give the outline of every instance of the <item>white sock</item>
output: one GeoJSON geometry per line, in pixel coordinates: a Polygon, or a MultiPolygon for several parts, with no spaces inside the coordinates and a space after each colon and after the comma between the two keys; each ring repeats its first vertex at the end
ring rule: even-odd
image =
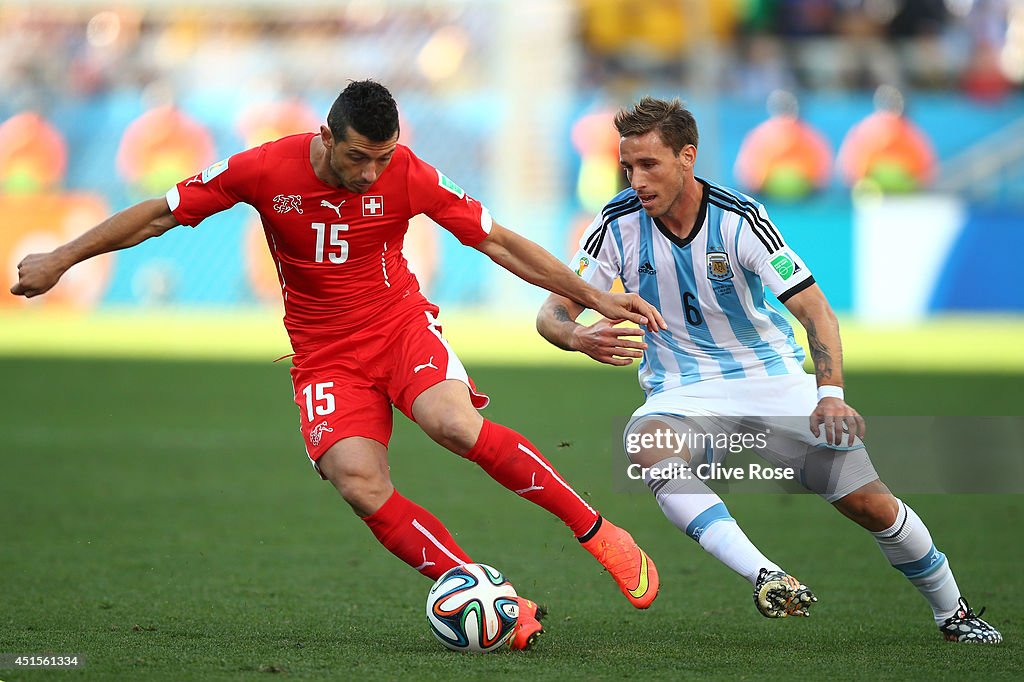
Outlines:
{"type": "MultiPolygon", "coordinates": [[[[654,478],[648,473],[645,477],[645,481],[655,494],[656,499],[664,514],[676,527],[695,540],[707,551],[754,585],[761,567],[771,571],[782,570],[779,566],[765,557],[750,541],[729,513],[721,498],[696,477],[688,479],[678,478],[662,479],[654,478]]],[[[679,470],[687,464],[682,458],[673,457],[659,462],[652,468],[660,471],[679,470]]]]}
{"type": "Polygon", "coordinates": [[[954,577],[944,554],[936,549],[927,528],[915,512],[897,498],[898,508],[896,521],[890,528],[873,533],[883,553],[892,565],[902,573],[915,585],[931,606],[936,623],[940,624],[956,612],[960,593],[954,577]]]}
{"type": "Polygon", "coordinates": [[[750,541],[734,519],[730,518],[706,528],[699,540],[700,546],[745,578],[753,585],[756,581],[761,568],[766,568],[770,571],[783,571],[780,567],[765,557],[750,541]]]}

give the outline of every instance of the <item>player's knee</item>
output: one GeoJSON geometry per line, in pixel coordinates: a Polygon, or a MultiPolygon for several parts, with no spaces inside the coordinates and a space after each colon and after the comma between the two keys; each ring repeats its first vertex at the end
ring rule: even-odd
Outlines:
{"type": "Polygon", "coordinates": [[[439,420],[424,429],[433,440],[449,450],[458,454],[463,455],[470,451],[479,436],[482,420],[472,418],[475,414],[471,416],[460,416],[452,415],[445,419],[439,420]]]}
{"type": "Polygon", "coordinates": [[[385,477],[348,476],[336,481],[332,481],[343,498],[353,509],[357,514],[364,517],[373,514],[387,501],[393,491],[392,483],[385,477]]]}
{"type": "Polygon", "coordinates": [[[393,492],[393,487],[386,470],[382,470],[375,462],[340,457],[332,458],[325,455],[320,462],[320,469],[354,511],[361,516],[368,516],[380,508],[393,492]]]}
{"type": "Polygon", "coordinates": [[[857,491],[846,496],[836,502],[835,506],[846,516],[868,530],[876,532],[888,528],[895,522],[898,506],[894,498],[890,493],[874,492],[861,492],[857,491]]]}
{"type": "Polygon", "coordinates": [[[472,404],[465,384],[453,380],[443,382],[423,392],[415,401],[412,408],[414,418],[422,430],[433,440],[444,447],[460,455],[465,455],[475,444],[484,421],[472,404]]]}

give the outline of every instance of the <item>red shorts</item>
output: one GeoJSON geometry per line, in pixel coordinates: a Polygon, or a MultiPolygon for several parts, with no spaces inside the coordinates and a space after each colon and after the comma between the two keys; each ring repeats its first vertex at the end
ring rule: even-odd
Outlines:
{"type": "Polygon", "coordinates": [[[473,405],[480,410],[490,401],[487,396],[476,392],[461,362],[441,334],[441,328],[436,319],[438,307],[428,304],[408,310],[380,325],[376,320],[354,334],[325,345],[310,353],[294,356],[291,372],[295,401],[300,411],[301,430],[309,458],[315,463],[332,445],[343,438],[359,436],[375,440],[387,446],[392,432],[392,404],[412,420],[412,403],[423,391],[447,379],[458,379],[469,387],[473,405]]]}

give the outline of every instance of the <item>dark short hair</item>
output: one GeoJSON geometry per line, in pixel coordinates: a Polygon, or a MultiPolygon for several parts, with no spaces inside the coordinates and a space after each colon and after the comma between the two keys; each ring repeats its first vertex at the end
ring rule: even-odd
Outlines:
{"type": "Polygon", "coordinates": [[[391,139],[399,130],[399,122],[397,105],[390,91],[384,86],[372,80],[351,81],[334,101],[327,118],[328,127],[336,140],[346,140],[346,132],[349,127],[374,142],[383,142],[391,139]]]}
{"type": "Polygon", "coordinates": [[[621,137],[626,137],[644,135],[656,129],[662,141],[678,155],[687,144],[697,146],[699,137],[696,121],[693,116],[677,98],[671,101],[645,96],[630,109],[622,109],[615,115],[614,124],[621,137]]]}

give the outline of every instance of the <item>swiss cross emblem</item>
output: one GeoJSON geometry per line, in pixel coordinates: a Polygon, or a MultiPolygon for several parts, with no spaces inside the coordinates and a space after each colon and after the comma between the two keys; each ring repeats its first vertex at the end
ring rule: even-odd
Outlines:
{"type": "Polygon", "coordinates": [[[383,216],[383,197],[380,195],[368,195],[362,197],[362,217],[383,216]]]}

